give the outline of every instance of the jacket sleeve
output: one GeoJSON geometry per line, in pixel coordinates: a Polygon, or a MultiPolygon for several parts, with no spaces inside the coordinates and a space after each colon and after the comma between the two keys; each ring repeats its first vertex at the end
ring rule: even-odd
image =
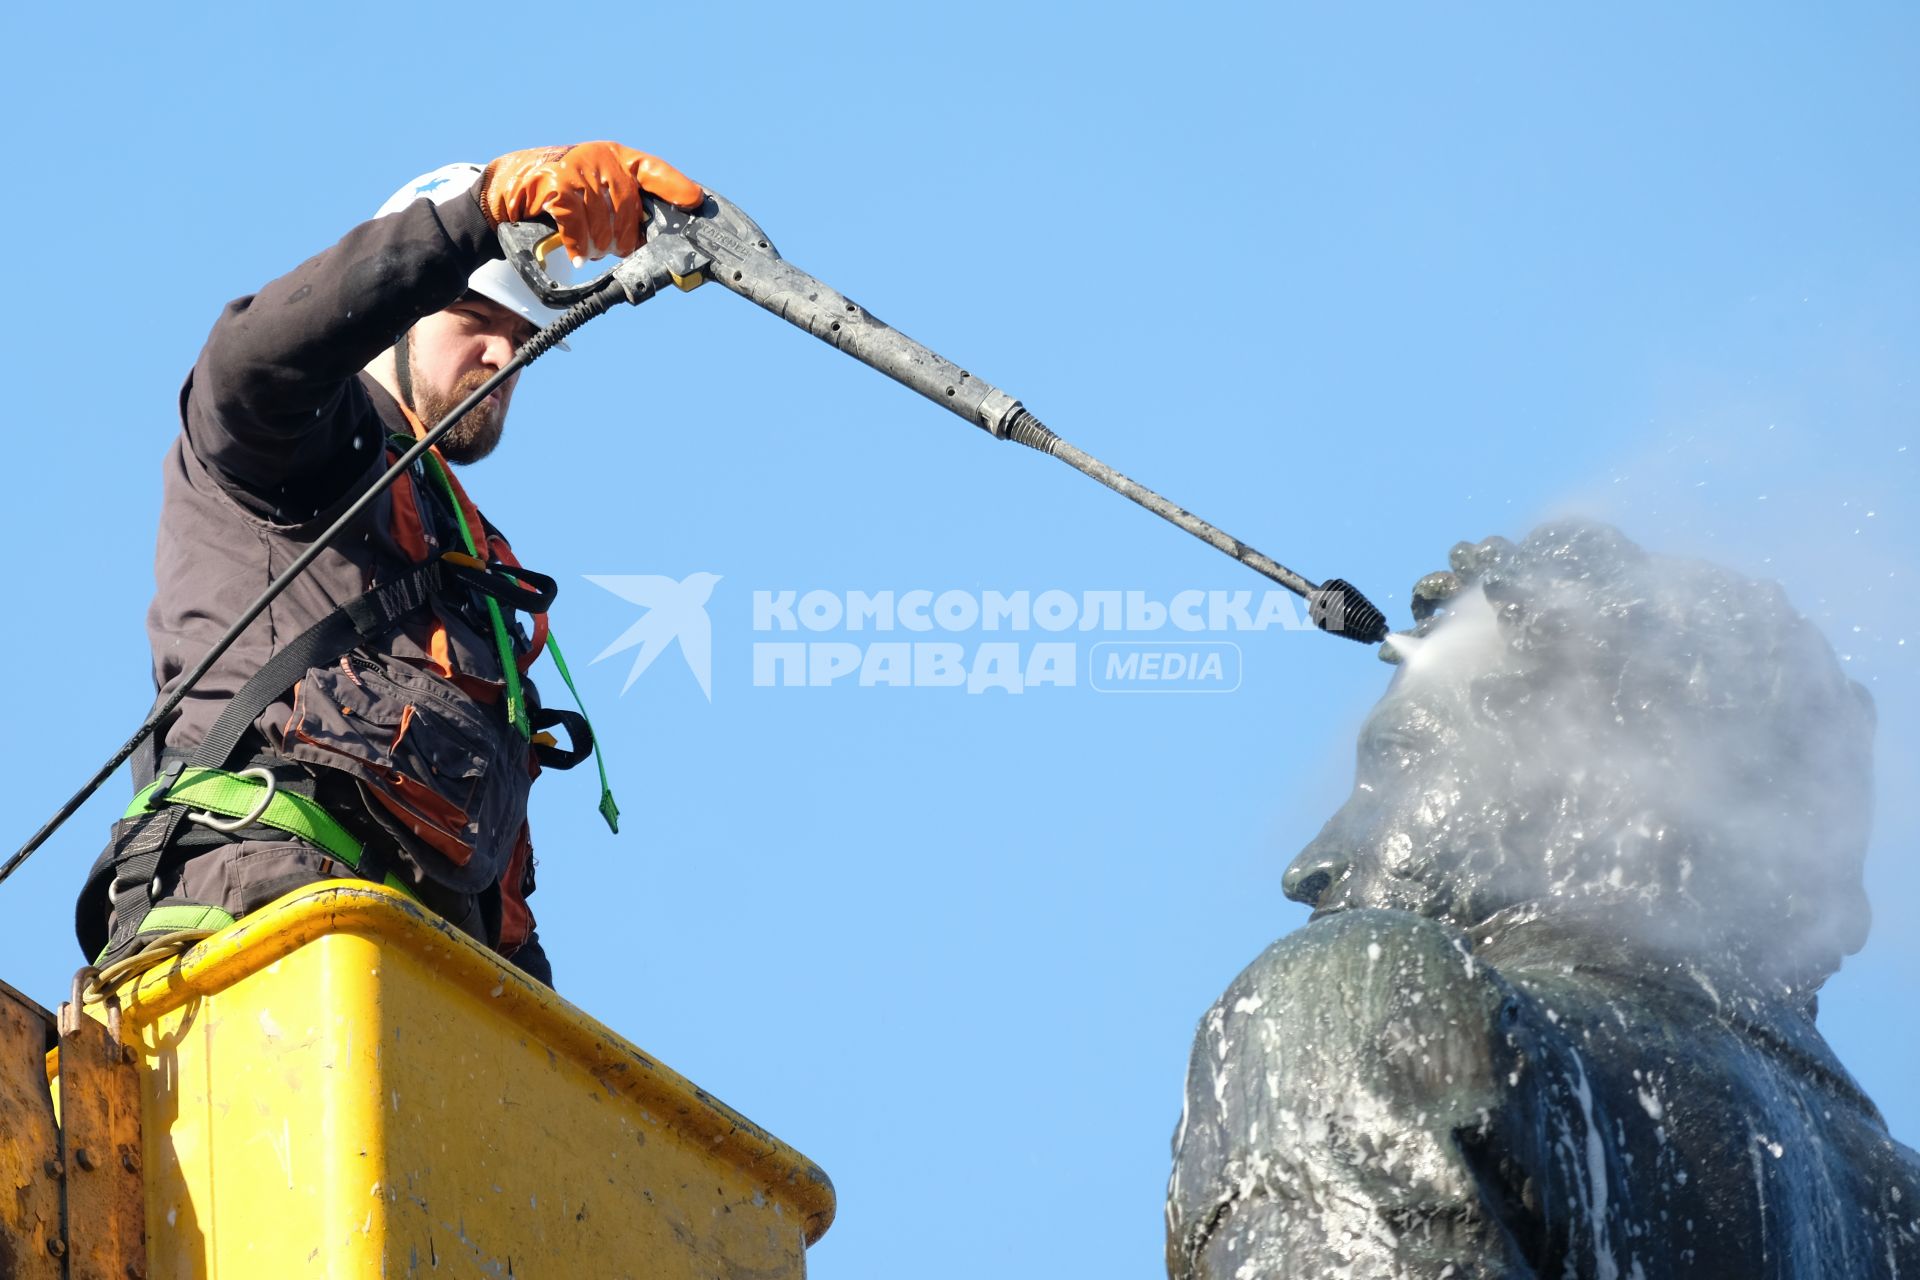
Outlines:
{"type": "Polygon", "coordinates": [[[356,374],[422,317],[449,305],[464,291],[471,271],[501,254],[476,201],[460,197],[438,206],[423,198],[395,214],[362,223],[331,247],[249,296],[230,302],[215,324],[182,393],[182,418],[188,446],[228,484],[278,521],[297,522],[330,503],[367,469],[385,431],[356,374]]]}

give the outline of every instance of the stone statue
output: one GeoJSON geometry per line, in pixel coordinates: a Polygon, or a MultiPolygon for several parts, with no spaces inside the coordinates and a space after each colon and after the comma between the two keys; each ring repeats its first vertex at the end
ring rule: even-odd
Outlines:
{"type": "Polygon", "coordinates": [[[1920,1276],[1920,1157],[1896,1141],[1815,1028],[1816,991],[1868,932],[1862,865],[1869,830],[1872,703],[1780,590],[1709,565],[1650,555],[1604,525],[1568,524],[1454,549],[1452,567],[1415,587],[1416,631],[1389,641],[1401,665],[1361,731],[1355,791],[1285,874],[1286,894],[1315,908],[1311,922],[1256,958],[1202,1019],[1193,1050],[1168,1199],[1167,1269],[1176,1280],[1573,1277],[1599,1279],[1920,1276]]]}

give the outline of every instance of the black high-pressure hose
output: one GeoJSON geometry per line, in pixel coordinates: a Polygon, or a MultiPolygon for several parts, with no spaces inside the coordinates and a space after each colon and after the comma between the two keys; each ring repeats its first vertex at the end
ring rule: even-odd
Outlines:
{"type": "Polygon", "coordinates": [[[898,332],[820,281],[783,260],[757,225],[732,203],[710,191],[702,207],[690,211],[652,200],[644,243],[600,282],[563,287],[548,276],[541,262],[554,234],[550,223],[508,223],[498,229],[507,258],[547,306],[571,308],[517,352],[512,360],[405,453],[257,599],[126,743],[50,822],[0,868],[1,882],[82,804],[147,738],[246,627],[332,540],[457,420],[512,374],[577,328],[619,302],[642,303],[670,283],[687,290],[711,280],[894,379],[999,439],[1011,439],[1069,465],[1305,599],[1315,627],[1368,645],[1386,640],[1389,629],[1384,615],[1356,587],[1336,577],[1317,584],[1100,462],[1055,434],[1011,396],[898,332]]]}
{"type": "Polygon", "coordinates": [[[75,813],[162,723],[256,618],[348,527],[459,420],[506,380],[589,321],[628,299],[625,292],[610,281],[578,302],[520,347],[506,364],[467,397],[401,455],[251,603],[126,742],[73,797],[0,868],[1,883],[75,813]]]}

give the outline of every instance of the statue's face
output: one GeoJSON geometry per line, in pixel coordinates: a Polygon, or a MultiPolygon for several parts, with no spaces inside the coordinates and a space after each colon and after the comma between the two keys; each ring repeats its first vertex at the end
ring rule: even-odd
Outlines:
{"type": "Polygon", "coordinates": [[[1324,912],[1363,906],[1406,910],[1469,929],[1517,903],[1604,911],[1650,945],[1692,947],[1711,935],[1798,983],[1815,983],[1864,941],[1869,916],[1860,877],[1870,803],[1872,707],[1812,627],[1794,613],[1777,587],[1749,582],[1705,564],[1648,557],[1602,526],[1537,530],[1524,549],[1503,548],[1498,570],[1454,590],[1441,614],[1423,626],[1393,683],[1362,727],[1353,793],[1285,872],[1286,895],[1324,912]]]}
{"type": "Polygon", "coordinates": [[[1521,744],[1512,730],[1480,707],[1503,684],[1503,652],[1489,609],[1479,603],[1427,639],[1369,715],[1359,735],[1355,787],[1344,805],[1293,862],[1283,881],[1288,896],[1327,912],[1353,906],[1392,907],[1469,926],[1505,904],[1538,895],[1545,887],[1538,809],[1555,809],[1553,796],[1527,780],[1533,771],[1516,765],[1521,744]]]}

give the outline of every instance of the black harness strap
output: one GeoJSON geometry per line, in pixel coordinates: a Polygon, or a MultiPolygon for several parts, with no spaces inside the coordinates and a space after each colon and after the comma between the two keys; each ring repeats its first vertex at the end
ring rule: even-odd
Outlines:
{"type": "Polygon", "coordinates": [[[401,401],[410,413],[417,412],[415,408],[410,361],[409,331],[398,338],[391,348],[394,359],[396,387],[401,401]]]}
{"type": "Polygon", "coordinates": [[[299,681],[309,668],[330,663],[363,644],[376,641],[430,601],[445,585],[452,567],[434,559],[403,576],[342,605],[279,650],[234,694],[203,741],[191,754],[164,756],[156,773],[162,782],[150,797],[151,813],[122,821],[133,825],[121,832],[96,861],[76,904],[76,930],[87,955],[110,951],[131,940],[139,932],[140,914],[120,913],[111,935],[100,944],[112,902],[141,889],[151,898],[158,893],[161,874],[182,849],[180,828],[188,810],[182,805],[160,803],[186,767],[225,769],[255,719],[299,681]]]}
{"type": "MultiPolygon", "coordinates": [[[[76,904],[76,931],[88,956],[114,951],[139,935],[141,913],[111,911],[120,898],[143,891],[150,902],[158,895],[164,871],[199,845],[181,829],[188,811],[186,805],[161,803],[186,767],[226,769],[259,717],[314,667],[328,665],[353,650],[378,641],[435,598],[453,600],[456,587],[486,595],[513,609],[539,613],[550,608],[558,588],[551,577],[522,568],[491,565],[467,556],[448,556],[432,559],[400,577],[342,605],[276,652],[231,698],[201,744],[189,754],[163,754],[156,764],[161,785],[149,796],[149,812],[120,820],[112,842],[96,861],[76,904]],[[104,922],[114,917],[110,938],[104,922]]],[[[583,720],[577,729],[565,713],[556,713],[552,722],[568,728],[576,750],[543,752],[554,768],[569,768],[583,756],[578,744],[592,742],[583,720]]]]}
{"type": "Polygon", "coordinates": [[[434,560],[397,579],[339,607],[270,657],[232,698],[188,762],[197,767],[224,768],[254,720],[293,686],[311,667],[328,664],[362,644],[372,642],[387,634],[406,616],[425,606],[442,584],[442,562],[434,560]]]}

